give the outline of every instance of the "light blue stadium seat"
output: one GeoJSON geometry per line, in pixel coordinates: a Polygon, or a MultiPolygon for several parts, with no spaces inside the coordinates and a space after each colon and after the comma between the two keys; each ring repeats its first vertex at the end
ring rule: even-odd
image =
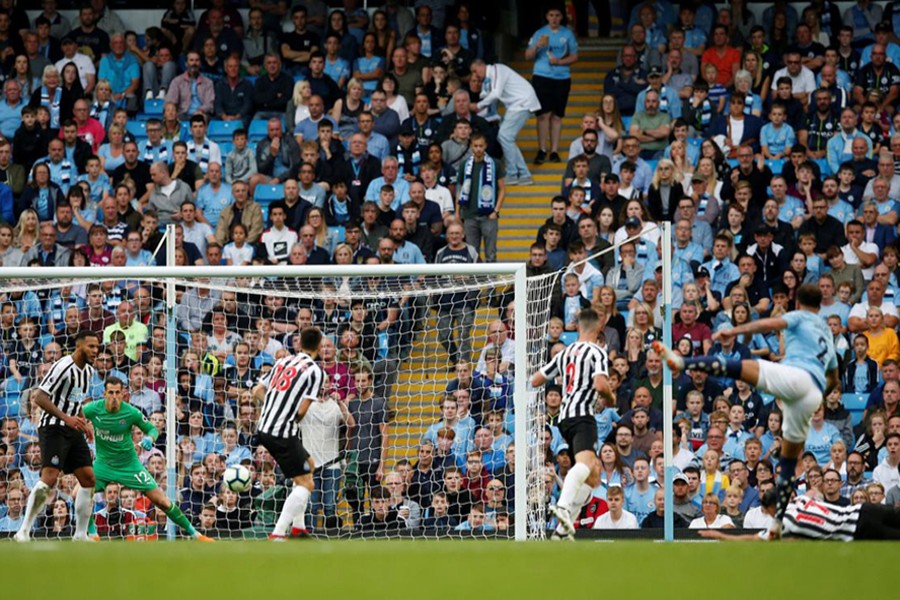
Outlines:
{"type": "Polygon", "coordinates": [[[284,199],[284,186],[281,184],[261,184],[256,186],[254,193],[254,200],[259,203],[268,206],[271,202],[284,199]]]}
{"type": "Polygon", "coordinates": [[[645,161],[648,165],[650,167],[651,173],[655,173],[656,168],[658,163],[658,159],[650,159],[652,160],[647,160],[645,161]]]}
{"type": "Polygon", "coordinates": [[[143,139],[147,139],[146,126],[146,121],[137,121],[129,120],[126,126],[127,131],[132,134],[136,138],[143,139]]]}
{"type": "Polygon", "coordinates": [[[268,131],[267,133],[268,122],[263,119],[255,119],[250,122],[248,130],[248,140],[251,142],[256,142],[267,137],[268,131]]]}
{"type": "Polygon", "coordinates": [[[862,393],[846,393],[842,395],[842,402],[844,406],[851,414],[854,427],[860,423],[868,401],[868,394],[862,393]]]}
{"type": "Polygon", "coordinates": [[[770,169],[774,175],[781,175],[784,164],[784,159],[769,159],[771,160],[766,160],[766,164],[770,169]]]}
{"type": "Polygon", "coordinates": [[[727,159],[728,164],[733,168],[738,166],[738,161],[735,157],[735,159],[728,158],[730,159],[727,159]]]}
{"type": "Polygon", "coordinates": [[[836,173],[832,173],[829,165],[828,164],[827,159],[824,158],[820,159],[812,159],[820,167],[821,173],[823,177],[830,175],[836,175],[836,173]]]}
{"type": "Polygon", "coordinates": [[[151,118],[157,118],[162,117],[165,100],[163,99],[144,100],[144,114],[151,118]]]}
{"type": "Polygon", "coordinates": [[[627,132],[629,130],[630,124],[632,117],[628,116],[623,116],[622,119],[625,131],[627,132]]]}
{"type": "Polygon", "coordinates": [[[578,336],[577,332],[569,331],[565,331],[560,336],[560,341],[567,346],[573,343],[577,340],[578,336]]]}
{"type": "Polygon", "coordinates": [[[335,232],[337,238],[340,242],[344,241],[345,237],[345,226],[330,226],[326,229],[335,232]]]}
{"type": "Polygon", "coordinates": [[[213,120],[209,123],[207,135],[209,139],[218,143],[231,141],[234,131],[243,127],[242,121],[237,120],[233,121],[213,120]]]}
{"type": "Polygon", "coordinates": [[[378,335],[378,357],[382,359],[387,358],[389,350],[389,339],[388,334],[384,332],[380,332],[378,335]]]}

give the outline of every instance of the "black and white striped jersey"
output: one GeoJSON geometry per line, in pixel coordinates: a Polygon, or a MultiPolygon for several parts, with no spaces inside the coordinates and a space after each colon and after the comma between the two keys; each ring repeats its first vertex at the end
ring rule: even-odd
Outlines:
{"type": "Polygon", "coordinates": [[[839,506],[823,501],[817,501],[805,496],[797,496],[788,505],[783,522],[783,535],[813,539],[852,541],[856,533],[862,505],[846,506],[839,506]]]}
{"type": "MultiPolygon", "coordinates": [[[[53,404],[67,415],[78,416],[82,404],[88,397],[95,368],[86,363],[82,369],[78,367],[71,355],[62,358],[55,362],[39,384],[39,389],[48,394],[53,404]]],[[[38,427],[53,425],[65,425],[61,420],[47,412],[43,413],[38,427]]]]}
{"type": "Polygon", "coordinates": [[[295,355],[285,357],[276,362],[275,366],[261,381],[267,388],[263,406],[258,425],[258,431],[280,438],[296,437],[299,432],[297,413],[304,399],[308,398],[315,402],[321,390],[325,376],[323,371],[313,358],[302,352],[295,355]]]}
{"type": "Polygon", "coordinates": [[[560,413],[560,420],[578,417],[594,415],[594,405],[596,394],[594,387],[594,377],[598,375],[608,375],[608,354],[596,344],[588,342],[575,342],[568,346],[540,370],[543,376],[551,381],[560,376],[563,395],[560,413]]]}

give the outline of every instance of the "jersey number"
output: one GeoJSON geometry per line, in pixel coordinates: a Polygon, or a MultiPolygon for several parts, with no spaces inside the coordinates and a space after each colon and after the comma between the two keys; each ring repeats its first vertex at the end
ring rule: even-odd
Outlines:
{"type": "Polygon", "coordinates": [[[569,363],[566,367],[566,378],[567,382],[566,389],[566,394],[570,394],[573,390],[574,386],[574,379],[576,368],[575,363],[569,363]]]}
{"type": "Polygon", "coordinates": [[[298,372],[296,368],[292,366],[286,368],[282,366],[274,373],[272,380],[272,388],[280,392],[283,392],[289,389],[298,372]]]}
{"type": "Polygon", "coordinates": [[[139,484],[148,485],[152,483],[152,477],[147,473],[143,471],[134,474],[135,479],[137,480],[139,484]]]}
{"type": "Polygon", "coordinates": [[[824,362],[828,352],[827,342],[821,335],[818,339],[818,344],[821,350],[816,356],[818,360],[824,364],[824,362]]]}

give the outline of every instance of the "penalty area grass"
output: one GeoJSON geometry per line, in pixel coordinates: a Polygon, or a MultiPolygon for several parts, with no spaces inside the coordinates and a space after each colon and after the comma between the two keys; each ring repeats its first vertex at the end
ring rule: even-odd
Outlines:
{"type": "Polygon", "coordinates": [[[183,598],[264,600],[285,597],[306,597],[321,590],[333,598],[467,598],[588,598],[610,593],[629,598],[689,598],[718,593],[727,598],[783,598],[792,600],[832,598],[887,598],[897,591],[891,575],[900,547],[891,543],[831,543],[825,542],[731,543],[702,542],[668,544],[644,541],[556,543],[520,543],[501,541],[334,541],[302,540],[283,543],[240,541],[211,544],[180,542],[74,544],[69,542],[0,543],[0,570],[5,598],[129,598],[183,598]]]}

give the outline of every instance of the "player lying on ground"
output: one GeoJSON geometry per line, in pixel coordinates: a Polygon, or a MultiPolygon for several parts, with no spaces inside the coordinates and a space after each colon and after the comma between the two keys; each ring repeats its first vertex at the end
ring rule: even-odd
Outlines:
{"type": "Polygon", "coordinates": [[[93,364],[99,351],[100,341],[96,333],[84,330],[77,333],[74,353],[55,362],[32,394],[33,401],[43,410],[38,430],[42,461],[40,478],[31,491],[27,502],[24,520],[14,539],[19,542],[30,542],[30,535],[36,518],[42,511],[58,479],[60,472],[74,474],[80,486],[75,496],[75,509],[76,523],[73,540],[90,541],[87,533],[92,514],[95,479],[92,464],[92,455],[84,434],[91,434],[89,423],[81,417],[82,403],[86,400],[94,373],[93,364]]]}
{"type": "Polygon", "coordinates": [[[815,284],[805,284],[799,288],[797,295],[799,308],[779,318],[762,319],[714,334],[713,340],[728,343],[745,334],[766,333],[783,330],[785,339],[785,357],[779,364],[764,360],[721,360],[715,357],[682,357],[660,342],[655,342],[651,345],[664,359],[667,365],[676,375],[684,370],[701,370],[716,376],[741,380],[781,399],[784,404],[783,435],[781,450],[775,528],[780,524],[792,492],[797,462],[803,450],[811,418],[828,394],[840,384],[832,334],[818,314],[823,296],[815,284]]]}
{"type": "MultiPolygon", "coordinates": [[[[877,504],[865,503],[849,506],[840,506],[821,500],[815,500],[807,496],[796,496],[788,503],[783,521],[782,536],[787,539],[807,539],[845,541],[878,540],[900,540],[900,508],[877,504]]],[[[711,539],[742,541],[764,541],[777,539],[777,532],[763,531],[757,534],[730,535],[720,530],[700,530],[699,535],[711,539]]],[[[774,517],[777,509],[776,490],[768,490],[760,500],[764,512],[774,517]]]]}
{"type": "MultiPolygon", "coordinates": [[[[259,441],[270,453],[286,477],[293,480],[294,486],[284,505],[269,539],[280,541],[287,539],[287,530],[296,521],[300,525],[314,487],[313,476],[314,463],[299,438],[299,422],[305,415],[310,405],[318,399],[326,375],[315,361],[323,334],[318,328],[310,327],[303,330],[300,336],[301,352],[279,359],[271,370],[252,391],[254,398],[264,401],[257,428],[259,441]]],[[[306,535],[305,529],[293,527],[291,533],[294,537],[306,535]]]]}
{"type": "Polygon", "coordinates": [[[574,521],[584,504],[591,498],[593,488],[600,484],[600,464],[595,450],[598,439],[596,422],[594,415],[595,394],[599,392],[608,406],[615,403],[607,378],[609,361],[606,352],[597,345],[596,341],[601,330],[599,316],[593,309],[581,309],[578,319],[578,340],[559,353],[539,371],[532,376],[531,386],[538,387],[560,376],[563,393],[563,398],[560,410],[559,430],[575,458],[575,463],[565,477],[558,502],[551,511],[560,523],[553,535],[555,540],[564,537],[574,539],[574,521]]]}
{"type": "Polygon", "coordinates": [[[96,447],[96,458],[93,465],[97,490],[104,490],[108,484],[114,482],[131,489],[142,492],[148,498],[189,536],[198,541],[210,542],[214,541],[197,532],[183,512],[161,490],[153,477],[140,462],[132,440],[132,429],[135,425],[145,434],[139,445],[145,450],[150,451],[159,433],[138,409],[127,403],[123,403],[124,385],[118,378],[110,377],[104,381],[104,397],[83,406],[84,417],[93,424],[96,447]]]}

